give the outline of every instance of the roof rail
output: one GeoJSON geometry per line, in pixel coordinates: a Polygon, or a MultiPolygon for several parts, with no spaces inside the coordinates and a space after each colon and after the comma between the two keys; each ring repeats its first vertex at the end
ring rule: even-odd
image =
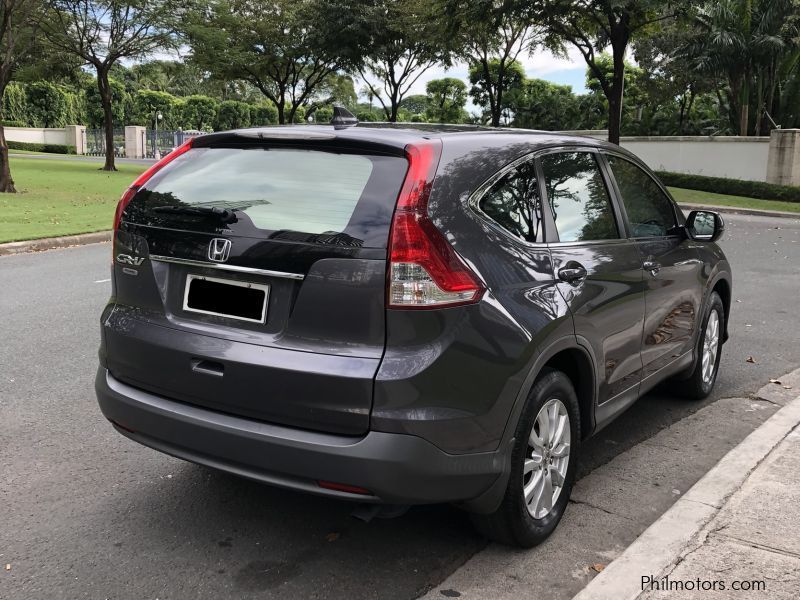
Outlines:
{"type": "Polygon", "coordinates": [[[333,115],[331,122],[335,130],[343,129],[357,125],[359,121],[352,113],[345,108],[341,106],[334,105],[333,110],[333,115]]]}

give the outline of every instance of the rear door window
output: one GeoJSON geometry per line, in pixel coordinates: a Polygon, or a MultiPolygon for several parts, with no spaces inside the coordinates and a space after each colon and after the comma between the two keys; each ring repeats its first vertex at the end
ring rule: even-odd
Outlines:
{"type": "Polygon", "coordinates": [[[619,234],[610,197],[605,181],[594,154],[589,152],[555,152],[541,156],[541,162],[548,199],[559,237],[559,242],[594,241],[618,239],[619,234]]]}
{"type": "Polygon", "coordinates": [[[234,233],[297,241],[379,247],[385,247],[393,209],[407,166],[406,159],[397,156],[370,155],[310,149],[257,147],[253,148],[193,148],[171,163],[149,181],[123,217],[142,225],[178,227],[184,229],[201,229],[215,221],[213,216],[181,211],[185,208],[217,208],[231,210],[237,219],[226,226],[234,233]]]}

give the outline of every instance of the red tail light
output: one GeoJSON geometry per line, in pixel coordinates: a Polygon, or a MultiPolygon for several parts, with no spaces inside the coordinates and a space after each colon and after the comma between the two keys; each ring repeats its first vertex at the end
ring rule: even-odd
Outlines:
{"type": "Polygon", "coordinates": [[[152,165],[135,180],[126,190],[118,203],[115,213],[113,227],[115,233],[119,226],[122,215],[124,210],[141,187],[154,175],[165,166],[189,150],[192,146],[193,138],[189,138],[186,142],[172,151],[159,161],[152,165]]]}
{"type": "Polygon", "coordinates": [[[485,289],[476,276],[461,259],[444,236],[435,226],[428,216],[427,209],[430,191],[441,154],[441,140],[428,140],[405,147],[409,168],[399,196],[391,230],[389,252],[389,279],[388,308],[438,308],[478,302],[485,289]]]}

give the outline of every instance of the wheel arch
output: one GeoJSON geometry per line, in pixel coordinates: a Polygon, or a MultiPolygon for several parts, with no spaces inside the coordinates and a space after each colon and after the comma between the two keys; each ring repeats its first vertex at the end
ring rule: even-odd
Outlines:
{"type": "Polygon", "coordinates": [[[557,369],[565,373],[571,380],[578,396],[580,412],[581,439],[586,439],[595,429],[595,413],[598,383],[595,358],[589,346],[582,343],[578,337],[573,335],[561,338],[552,343],[539,352],[532,364],[515,401],[505,427],[500,447],[504,457],[503,472],[491,487],[479,497],[459,504],[466,510],[480,514],[487,514],[495,511],[500,504],[508,482],[509,475],[510,455],[514,441],[514,436],[524,405],[533,386],[545,368],[557,369]]]}
{"type": "Polygon", "coordinates": [[[720,297],[722,301],[724,312],[724,333],[723,342],[728,340],[729,336],[728,329],[731,307],[731,300],[732,288],[730,280],[721,274],[718,278],[716,278],[710,288],[709,297],[711,292],[716,292],[720,297]]]}
{"type": "Polygon", "coordinates": [[[595,423],[595,411],[598,383],[595,358],[588,344],[583,344],[577,336],[567,336],[555,341],[538,354],[520,390],[508,420],[503,438],[504,442],[512,438],[524,405],[533,386],[545,368],[555,369],[565,373],[572,383],[578,397],[581,419],[581,438],[585,439],[593,432],[595,423]]]}

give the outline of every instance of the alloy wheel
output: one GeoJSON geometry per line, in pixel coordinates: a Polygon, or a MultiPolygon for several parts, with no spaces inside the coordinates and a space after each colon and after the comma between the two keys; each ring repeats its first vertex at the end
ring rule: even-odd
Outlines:
{"type": "Polygon", "coordinates": [[[716,364],[717,355],[719,347],[719,326],[720,322],[717,310],[712,310],[707,321],[703,343],[702,354],[702,361],[701,365],[703,382],[707,384],[713,380],[716,364]]]}
{"type": "Polygon", "coordinates": [[[565,483],[569,464],[571,435],[570,418],[566,407],[562,401],[553,397],[545,403],[539,411],[533,425],[529,438],[523,468],[523,493],[528,512],[536,519],[541,519],[548,515],[557,501],[565,483]]]}

